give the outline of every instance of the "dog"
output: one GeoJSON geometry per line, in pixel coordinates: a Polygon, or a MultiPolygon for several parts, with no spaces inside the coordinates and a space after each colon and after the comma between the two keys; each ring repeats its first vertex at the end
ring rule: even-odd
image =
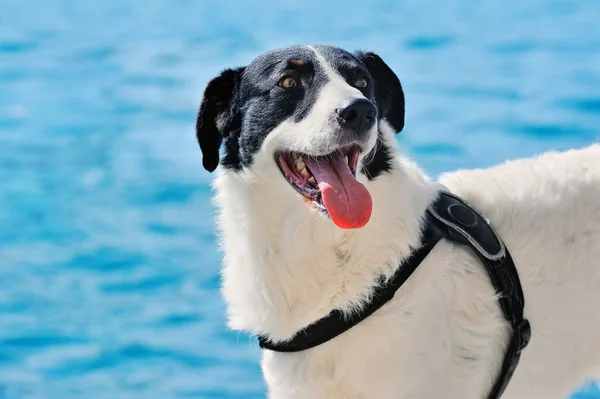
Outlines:
{"type": "MultiPolygon", "coordinates": [[[[485,216],[507,246],[517,268],[525,299],[524,313],[531,323],[532,337],[502,399],[565,398],[582,383],[600,376],[600,144],[561,153],[551,152],[527,159],[514,160],[485,170],[459,170],[432,181],[414,162],[401,155],[393,136],[404,128],[405,98],[399,78],[376,53],[350,52],[330,46],[293,46],[266,52],[244,67],[225,70],[207,84],[198,114],[196,130],[205,169],[212,172],[220,165],[214,186],[220,244],[224,255],[222,292],[228,307],[229,326],[281,343],[291,339],[296,333],[335,310],[351,316],[369,301],[382,276],[389,278],[419,245],[425,211],[443,190],[461,197],[485,216]]],[[[293,354],[263,350],[262,368],[270,399],[379,398],[484,399],[498,375],[510,337],[510,328],[498,307],[498,296],[476,255],[445,240],[437,244],[392,300],[356,326],[320,346],[293,354]]]]}

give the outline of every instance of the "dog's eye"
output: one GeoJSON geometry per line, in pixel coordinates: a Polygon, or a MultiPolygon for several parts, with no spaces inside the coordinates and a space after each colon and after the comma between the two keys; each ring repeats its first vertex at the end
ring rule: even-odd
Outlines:
{"type": "Polygon", "coordinates": [[[365,88],[368,86],[368,82],[366,78],[359,78],[355,81],[354,85],[355,87],[360,88],[365,88]]]}
{"type": "Polygon", "coordinates": [[[280,80],[279,85],[280,87],[285,88],[292,88],[297,86],[298,84],[296,80],[294,78],[287,76],[280,80]]]}

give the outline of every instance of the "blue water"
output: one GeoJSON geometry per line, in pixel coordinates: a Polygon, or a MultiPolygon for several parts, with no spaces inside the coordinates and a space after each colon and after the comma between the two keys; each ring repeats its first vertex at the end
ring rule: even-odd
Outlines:
{"type": "MultiPolygon", "coordinates": [[[[203,171],[193,129],[196,109],[206,82],[226,66],[241,65],[268,48],[295,43],[323,43],[377,51],[399,73],[407,94],[407,125],[398,140],[431,175],[458,167],[478,167],[547,150],[582,146],[600,139],[600,4],[597,0],[442,0],[349,2],[342,0],[265,1],[107,0],[100,1],[34,0],[0,0],[0,399],[43,398],[261,398],[265,392],[258,365],[259,352],[252,338],[225,329],[224,307],[218,292],[219,255],[215,248],[209,187],[211,176],[203,171]]],[[[600,391],[587,387],[576,398],[600,398],[600,391]]]]}

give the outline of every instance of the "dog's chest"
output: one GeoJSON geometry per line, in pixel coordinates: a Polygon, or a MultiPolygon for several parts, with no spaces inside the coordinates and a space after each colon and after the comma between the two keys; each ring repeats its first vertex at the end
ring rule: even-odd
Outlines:
{"type": "MultiPolygon", "coordinates": [[[[494,295],[484,273],[473,259],[473,270],[467,277],[476,281],[465,281],[464,277],[453,272],[454,266],[440,260],[451,258],[446,245],[441,245],[412,277],[394,299],[368,318],[328,343],[301,353],[278,353],[264,351],[263,370],[273,398],[395,398],[482,398],[492,383],[490,368],[495,369],[490,343],[503,328],[494,295]],[[466,291],[487,303],[473,303],[465,296],[466,291]],[[455,284],[452,279],[461,280],[455,284]]],[[[464,251],[453,254],[459,263],[472,261],[464,251]]]]}
{"type": "Polygon", "coordinates": [[[300,354],[284,354],[265,351],[263,359],[263,371],[270,390],[270,398],[306,398],[325,399],[334,398],[338,399],[351,398],[393,398],[402,393],[401,384],[402,379],[394,370],[399,370],[399,357],[402,351],[388,347],[396,345],[398,340],[371,339],[365,335],[367,329],[348,332],[340,341],[300,354]]]}

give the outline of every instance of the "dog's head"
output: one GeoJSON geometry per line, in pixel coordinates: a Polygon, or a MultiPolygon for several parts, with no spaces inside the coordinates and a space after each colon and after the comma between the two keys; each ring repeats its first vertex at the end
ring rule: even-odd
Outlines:
{"type": "Polygon", "coordinates": [[[212,172],[219,165],[237,173],[247,169],[267,183],[273,180],[286,181],[309,206],[328,216],[341,228],[357,228],[367,224],[371,214],[371,197],[365,186],[357,181],[357,173],[365,174],[370,180],[390,168],[391,156],[388,149],[377,145],[381,125],[383,120],[396,132],[402,131],[404,123],[404,97],[401,85],[395,74],[377,54],[358,52],[352,54],[341,49],[327,46],[294,46],[267,52],[254,60],[246,67],[226,70],[208,84],[199,110],[196,127],[198,140],[202,151],[204,168],[212,172]],[[224,140],[225,145],[223,157],[220,161],[219,150],[224,140]]]}

